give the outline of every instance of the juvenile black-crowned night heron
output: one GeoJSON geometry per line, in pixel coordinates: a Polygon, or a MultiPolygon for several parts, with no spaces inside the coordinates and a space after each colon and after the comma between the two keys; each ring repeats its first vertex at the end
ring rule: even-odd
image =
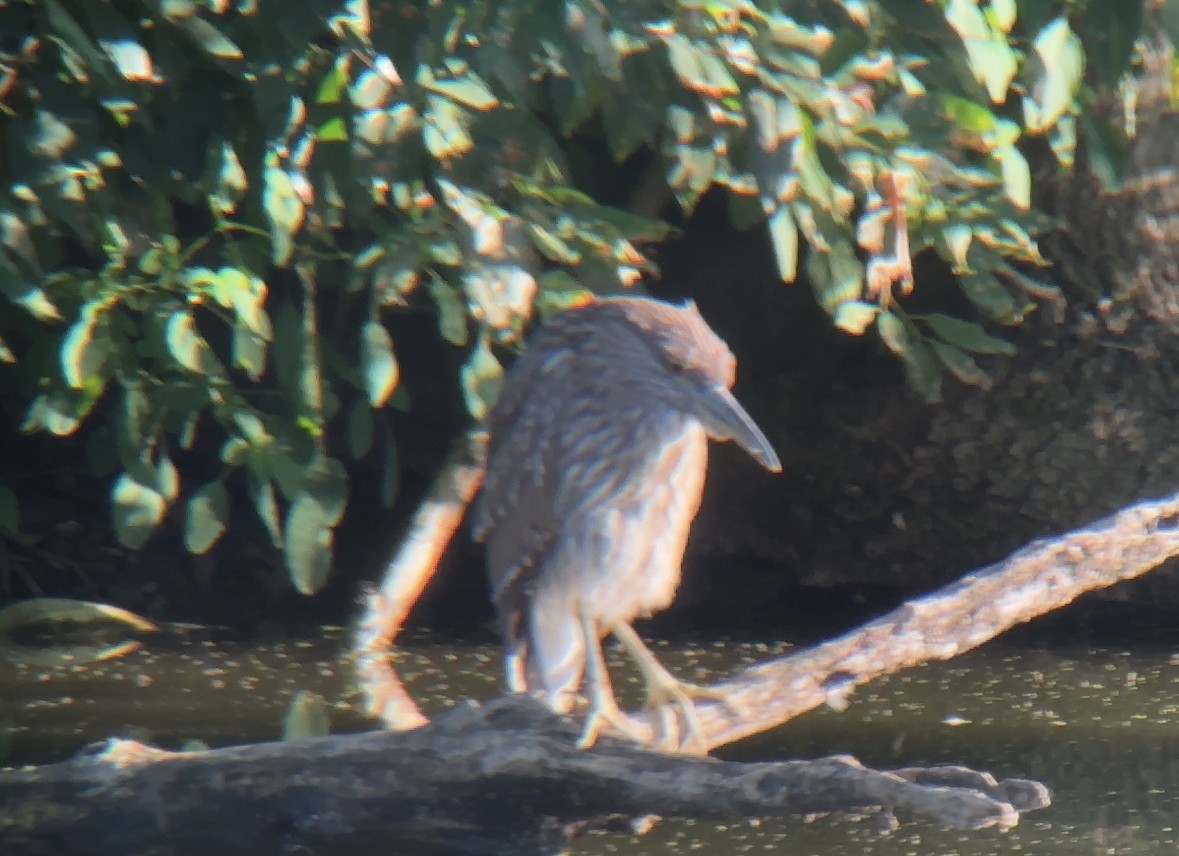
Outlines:
{"type": "Polygon", "coordinates": [[[483,489],[474,511],[474,535],[486,542],[492,592],[506,645],[508,690],[539,692],[555,711],[568,712],[582,684],[589,708],[581,745],[590,745],[606,722],[631,735],[635,731],[616,703],[601,650],[601,639],[613,632],[643,672],[649,705],[680,704],[690,737],[697,727],[692,697],[707,694],[703,689],[677,680],[660,665],[630,624],[668,606],[674,598],[690,526],[699,508],[705,480],[708,438],[736,441],[769,471],[780,471],[779,459],[763,434],[730,392],[735,379],[736,359],[690,301],[680,305],[637,297],[600,299],[563,312],[541,327],[506,375],[501,394],[490,415],[487,469],[483,489]]]}

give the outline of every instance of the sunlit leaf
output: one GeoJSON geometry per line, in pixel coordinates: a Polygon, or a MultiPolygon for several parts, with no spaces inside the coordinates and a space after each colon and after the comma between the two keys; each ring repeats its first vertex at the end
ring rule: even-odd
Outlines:
{"type": "Polygon", "coordinates": [[[955,272],[962,272],[968,270],[967,255],[973,236],[973,230],[968,224],[956,223],[947,226],[941,231],[954,266],[955,272]]]}
{"type": "Polygon", "coordinates": [[[77,399],[60,391],[55,391],[36,396],[28,409],[20,429],[25,432],[43,429],[57,436],[69,436],[77,430],[81,422],[77,399]]]}
{"type": "Polygon", "coordinates": [[[418,83],[426,90],[440,94],[451,100],[476,110],[485,111],[499,104],[498,100],[478,76],[471,72],[456,78],[442,79],[435,79],[424,65],[419,73],[418,83]]]}
{"type": "Polygon", "coordinates": [[[156,465],[154,489],[170,504],[178,497],[180,489],[179,473],[169,456],[161,453],[156,465]]]}
{"type": "Polygon", "coordinates": [[[821,306],[829,313],[834,314],[840,306],[849,301],[858,300],[862,294],[864,279],[864,267],[857,257],[849,241],[840,240],[832,245],[829,252],[811,252],[808,257],[807,269],[811,283],[821,306]]]}
{"type": "Polygon", "coordinates": [[[166,324],[165,333],[168,349],[174,359],[190,371],[208,376],[217,373],[218,366],[209,346],[196,330],[194,320],[191,314],[183,309],[173,313],[166,324]]]}
{"type": "Polygon", "coordinates": [[[498,396],[504,370],[491,352],[489,338],[483,334],[461,370],[461,382],[468,411],[477,420],[483,419],[498,396]]]}
{"type": "Polygon", "coordinates": [[[260,476],[251,468],[247,473],[247,480],[249,492],[254,505],[255,511],[267,530],[272,544],[276,547],[281,547],[283,542],[283,532],[279,519],[278,506],[273,484],[269,479],[260,476]]]}
{"type": "Polygon", "coordinates": [[[783,282],[789,283],[796,280],[799,248],[798,229],[788,208],[781,205],[770,217],[768,223],[775,259],[779,276],[783,282]]]}
{"type": "Polygon", "coordinates": [[[430,284],[430,294],[437,306],[439,315],[439,327],[443,337],[452,344],[462,346],[468,343],[468,332],[466,310],[463,302],[454,288],[441,280],[434,277],[430,284]]]}
{"type": "Polygon", "coordinates": [[[77,319],[67,332],[60,349],[60,360],[64,378],[69,386],[75,389],[83,388],[89,378],[100,371],[109,347],[109,338],[100,326],[105,305],[100,301],[91,301],[83,306],[77,319]]]}
{"type": "Polygon", "coordinates": [[[39,597],[13,603],[0,610],[0,633],[8,634],[15,630],[29,628],[46,623],[65,623],[88,624],[111,622],[122,624],[141,632],[151,632],[159,629],[155,623],[130,611],[106,604],[65,598],[39,597]]]}
{"type": "Polygon", "coordinates": [[[944,113],[956,127],[972,134],[980,136],[991,133],[997,128],[998,118],[989,109],[966,98],[950,94],[943,94],[938,97],[938,103],[944,113]]]}
{"type": "Polygon", "coordinates": [[[1006,100],[1008,89],[1017,69],[1017,58],[1002,32],[994,30],[987,21],[976,0],[948,0],[944,12],[947,21],[960,37],[966,49],[969,67],[976,80],[983,84],[993,103],[1000,104],[1006,100]]]}
{"type": "Polygon", "coordinates": [[[837,327],[855,335],[862,335],[871,326],[880,310],[878,305],[856,300],[852,300],[841,304],[836,310],[834,316],[834,322],[837,327]]]}
{"type": "Polygon", "coordinates": [[[279,266],[284,266],[290,261],[294,248],[294,235],[302,225],[305,209],[292,181],[287,172],[275,166],[265,168],[264,179],[263,203],[270,225],[272,244],[272,261],[279,266]]]}
{"type": "Polygon", "coordinates": [[[126,79],[132,81],[149,81],[153,79],[154,73],[151,57],[141,45],[130,39],[124,38],[113,40],[99,40],[99,44],[114,63],[121,75],[126,79]]]}
{"type": "Polygon", "coordinates": [[[1028,210],[1031,205],[1031,172],[1028,162],[1021,152],[1014,146],[1008,146],[996,152],[996,156],[1000,163],[1005,194],[1014,206],[1021,210],[1028,210]]]}
{"type": "Polygon", "coordinates": [[[219,482],[211,482],[198,490],[188,501],[184,537],[185,546],[189,553],[196,555],[204,554],[217,542],[226,530],[229,513],[229,497],[223,485],[219,482]]]}
{"type": "Polygon", "coordinates": [[[115,532],[121,544],[134,550],[143,546],[160,524],[167,508],[167,500],[154,489],[135,480],[125,472],[116,480],[112,493],[112,515],[115,532]]]}
{"type": "Polygon", "coordinates": [[[535,305],[538,312],[546,317],[574,306],[581,305],[592,299],[593,294],[585,285],[563,270],[550,270],[538,277],[538,291],[535,305]]]}
{"type": "Polygon", "coordinates": [[[361,361],[366,393],[371,407],[376,408],[383,407],[399,382],[399,366],[394,354],[392,340],[385,328],[377,321],[365,322],[361,335],[361,361]]]}
{"type": "Polygon", "coordinates": [[[1085,54],[1080,40],[1070,29],[1067,18],[1062,16],[1053,20],[1037,34],[1034,45],[1039,61],[1040,76],[1030,88],[1024,99],[1024,123],[1030,131],[1042,131],[1052,126],[1071,106],[1084,74],[1085,54]]]}
{"type": "Polygon", "coordinates": [[[437,95],[429,95],[427,99],[428,109],[422,118],[424,123],[423,137],[427,150],[436,158],[442,160],[466,153],[473,147],[474,142],[467,129],[468,120],[460,107],[450,100],[437,95]]]}

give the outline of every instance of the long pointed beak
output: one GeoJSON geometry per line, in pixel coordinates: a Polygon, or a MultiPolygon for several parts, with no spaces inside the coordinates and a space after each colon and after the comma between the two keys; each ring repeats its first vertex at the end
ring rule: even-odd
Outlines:
{"type": "Polygon", "coordinates": [[[697,398],[696,414],[709,435],[716,440],[733,440],[770,472],[780,472],[782,468],[778,456],[768,440],[747,412],[728,389],[718,383],[700,390],[701,394],[697,398]]]}

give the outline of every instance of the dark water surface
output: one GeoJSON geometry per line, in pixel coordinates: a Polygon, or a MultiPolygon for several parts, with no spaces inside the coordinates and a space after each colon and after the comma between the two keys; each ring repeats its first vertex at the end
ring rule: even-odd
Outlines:
{"type": "MultiPolygon", "coordinates": [[[[848,854],[967,856],[971,854],[1175,854],[1179,846],[1179,663],[1174,651],[1136,645],[1125,650],[1054,645],[1049,649],[1021,648],[996,643],[956,659],[882,679],[858,690],[846,712],[816,711],[772,733],[724,750],[724,757],[765,760],[849,753],[876,768],[956,762],[1000,776],[1043,780],[1055,793],[1051,808],[1026,815],[1013,832],[952,833],[902,816],[900,830],[884,837],[865,824],[827,817],[809,824],[795,819],[721,824],[666,821],[642,838],[598,833],[580,841],[574,853],[675,854],[789,853],[793,856],[848,854]]],[[[267,740],[329,727],[336,733],[370,727],[356,711],[360,699],[349,695],[349,672],[339,659],[345,634],[328,627],[313,639],[268,644],[224,642],[185,632],[149,638],[144,649],[112,662],[84,665],[19,665],[0,661],[0,764],[19,765],[61,760],[91,742],[111,736],[133,737],[169,749],[267,740]]],[[[468,697],[489,698],[499,691],[499,652],[493,644],[444,644],[420,633],[400,640],[397,670],[428,713],[468,697]]],[[[656,650],[676,674],[698,681],[719,677],[741,666],[788,651],[787,644],[711,641],[701,644],[656,644],[656,650]]],[[[623,671],[618,679],[624,698],[638,695],[633,676],[623,671]]]]}

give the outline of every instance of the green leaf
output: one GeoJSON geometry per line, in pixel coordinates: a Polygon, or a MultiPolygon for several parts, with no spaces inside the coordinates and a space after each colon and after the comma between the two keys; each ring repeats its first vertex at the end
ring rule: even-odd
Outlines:
{"type": "Polygon", "coordinates": [[[418,82],[423,88],[466,106],[481,111],[486,111],[498,105],[499,101],[478,76],[471,72],[456,78],[444,79],[435,79],[428,68],[423,66],[418,77],[418,82]]]}
{"type": "Polygon", "coordinates": [[[864,269],[849,241],[841,238],[833,243],[828,252],[811,252],[808,256],[807,271],[820,305],[830,314],[834,314],[840,306],[849,301],[858,300],[863,292],[864,269]]]}
{"type": "Polygon", "coordinates": [[[106,301],[90,301],[83,306],[78,318],[66,333],[61,346],[60,355],[61,366],[66,383],[73,389],[83,389],[88,379],[98,374],[105,360],[109,345],[109,338],[100,326],[106,301]]]}
{"type": "Polygon", "coordinates": [[[1034,41],[1034,48],[1039,60],[1039,77],[1028,88],[1028,94],[1024,99],[1024,121],[1029,131],[1042,132],[1054,125],[1073,105],[1075,95],[1083,81],[1085,62],[1084,49],[1079,39],[1070,29],[1067,18],[1062,16],[1055,19],[1041,30],[1034,41]]]}
{"type": "Polygon", "coordinates": [[[34,431],[42,428],[57,436],[68,436],[74,433],[80,425],[82,416],[79,412],[78,393],[56,390],[49,393],[38,395],[29,407],[21,427],[24,432],[34,431]]]}
{"type": "Polygon", "coordinates": [[[145,49],[135,41],[128,38],[120,38],[112,40],[99,39],[99,44],[124,78],[130,81],[151,81],[154,76],[151,58],[145,49]]]}
{"type": "Polygon", "coordinates": [[[423,140],[427,149],[436,159],[444,160],[464,154],[473,148],[474,142],[467,129],[469,119],[460,107],[450,100],[437,95],[428,95],[427,100],[428,108],[423,117],[423,140]]]}
{"type": "Polygon", "coordinates": [[[320,506],[327,526],[334,527],[341,520],[347,504],[348,490],[347,471],[340,462],[333,458],[320,455],[305,469],[301,494],[312,497],[320,506]]]}
{"type": "Polygon", "coordinates": [[[789,284],[796,279],[799,249],[798,230],[789,209],[784,205],[779,207],[770,217],[768,223],[776,263],[780,279],[789,284]]]}
{"type": "Polygon", "coordinates": [[[224,60],[233,60],[242,59],[244,55],[238,46],[207,21],[195,15],[171,19],[181,31],[201,49],[212,56],[224,60]]]}
{"type": "Polygon", "coordinates": [[[468,341],[467,317],[464,303],[456,289],[435,276],[430,283],[430,293],[438,308],[440,333],[447,341],[458,346],[466,345],[468,341]]]}
{"type": "Polygon", "coordinates": [[[939,94],[937,101],[943,113],[957,128],[975,135],[982,136],[993,133],[997,129],[999,121],[992,111],[981,105],[966,98],[950,94],[939,94]]]}
{"type": "Polygon", "coordinates": [[[206,553],[220,538],[226,530],[229,513],[229,497],[223,485],[219,482],[211,482],[198,490],[188,501],[184,536],[185,546],[190,554],[199,555],[206,553]]]}
{"type": "Polygon", "coordinates": [[[966,350],[978,353],[1013,355],[1017,349],[1011,343],[989,335],[981,324],[938,313],[916,316],[924,321],[934,333],[946,342],[966,350]]]}
{"type": "Polygon", "coordinates": [[[243,370],[252,381],[258,382],[265,372],[266,362],[267,343],[239,319],[234,323],[232,351],[234,365],[243,370]]]}
{"type": "Polygon", "coordinates": [[[1029,164],[1021,152],[1014,146],[1007,146],[997,151],[996,155],[1000,162],[1005,194],[1014,206],[1023,212],[1031,207],[1031,174],[1029,164]]]}
{"type": "Polygon", "coordinates": [[[666,40],[669,58],[672,68],[683,87],[696,91],[705,90],[708,86],[705,75],[705,71],[700,62],[700,54],[688,37],[678,32],[666,40]]]}
{"type": "Polygon", "coordinates": [[[124,473],[116,480],[112,493],[112,515],[115,532],[121,544],[131,549],[138,549],[143,546],[162,521],[168,504],[165,498],[154,489],[135,480],[128,473],[124,473]]]}
{"type": "Polygon", "coordinates": [[[875,320],[877,315],[880,311],[880,307],[875,304],[857,300],[852,300],[839,305],[835,312],[834,322],[837,327],[855,335],[862,335],[875,320]]]}
{"type": "Polygon", "coordinates": [[[988,15],[988,21],[994,28],[1004,33],[1009,33],[1016,22],[1018,9],[1016,0],[989,0],[988,15]]]}
{"type": "Polygon", "coordinates": [[[364,400],[356,400],[349,409],[348,418],[348,435],[349,451],[353,458],[361,460],[370,450],[374,441],[375,431],[374,420],[371,407],[364,400]]]}
{"type": "Polygon", "coordinates": [[[975,79],[984,86],[993,103],[1000,104],[1006,100],[1008,89],[1018,67],[1017,59],[1004,34],[993,29],[979,8],[978,0],[948,0],[944,13],[947,21],[961,39],[966,49],[968,64],[975,79]]]}
{"type": "Polygon", "coordinates": [[[943,365],[956,377],[962,382],[987,389],[991,386],[992,382],[990,376],[982,370],[971,356],[965,352],[951,345],[931,339],[929,343],[932,347],[934,353],[943,365]]]}
{"type": "Polygon", "coordinates": [[[0,610],[0,636],[11,634],[14,630],[34,627],[40,624],[58,624],[63,623],[84,624],[119,623],[141,632],[152,632],[160,629],[155,623],[130,611],[106,604],[65,598],[45,597],[36,597],[11,604],[0,610]]]}
{"type": "Polygon", "coordinates": [[[889,348],[901,358],[909,386],[927,402],[932,403],[941,399],[942,374],[940,364],[932,350],[912,327],[911,323],[906,321],[893,312],[885,310],[877,316],[877,329],[882,339],[889,348]]]}
{"type": "Polygon", "coordinates": [[[166,325],[165,334],[169,353],[183,366],[190,371],[209,377],[219,375],[219,366],[209,346],[196,330],[193,316],[186,310],[178,310],[172,314],[166,325]]]}
{"type": "Polygon", "coordinates": [[[179,473],[175,466],[166,454],[161,454],[155,469],[155,480],[154,489],[170,504],[178,497],[180,489],[179,473]]]}
{"type": "Polygon", "coordinates": [[[258,516],[266,528],[272,543],[275,547],[281,547],[283,543],[283,534],[282,527],[279,521],[278,506],[273,485],[269,479],[259,475],[252,466],[247,472],[247,481],[249,492],[258,516]]]}
{"type": "Polygon", "coordinates": [[[394,353],[392,340],[387,331],[378,321],[367,321],[362,330],[361,357],[365,388],[370,406],[376,409],[383,408],[399,382],[399,367],[394,353]]]}
{"type": "Polygon", "coordinates": [[[967,254],[973,238],[973,231],[970,225],[965,223],[956,223],[942,228],[942,234],[946,247],[954,266],[954,273],[968,271],[967,254]]]}
{"type": "Polygon", "coordinates": [[[483,419],[498,396],[503,374],[503,368],[490,351],[490,340],[488,334],[483,334],[461,370],[461,382],[468,411],[477,421],[483,419]]]}
{"type": "Polygon", "coordinates": [[[876,320],[876,326],[881,339],[894,354],[902,355],[908,340],[908,335],[903,321],[892,312],[885,310],[878,314],[876,320]]]}
{"type": "Polygon", "coordinates": [[[292,503],[286,518],[283,543],[285,559],[292,583],[299,592],[308,595],[317,593],[326,582],[331,568],[334,535],[324,509],[311,495],[303,494],[292,503]]]}
{"type": "Polygon", "coordinates": [[[264,182],[263,201],[270,227],[272,246],[272,262],[279,267],[286,266],[290,260],[294,249],[294,235],[302,225],[305,212],[303,203],[296,192],[292,179],[285,171],[275,166],[265,168],[263,178],[264,182]]]}
{"type": "Polygon", "coordinates": [[[988,317],[1006,323],[1010,323],[1019,317],[1019,308],[1011,295],[993,275],[979,273],[959,275],[958,280],[959,285],[968,298],[988,317]]]}
{"type": "Polygon", "coordinates": [[[592,292],[573,276],[562,270],[549,270],[538,278],[538,290],[534,305],[536,310],[545,318],[572,306],[581,305],[593,297],[592,292]]]}

